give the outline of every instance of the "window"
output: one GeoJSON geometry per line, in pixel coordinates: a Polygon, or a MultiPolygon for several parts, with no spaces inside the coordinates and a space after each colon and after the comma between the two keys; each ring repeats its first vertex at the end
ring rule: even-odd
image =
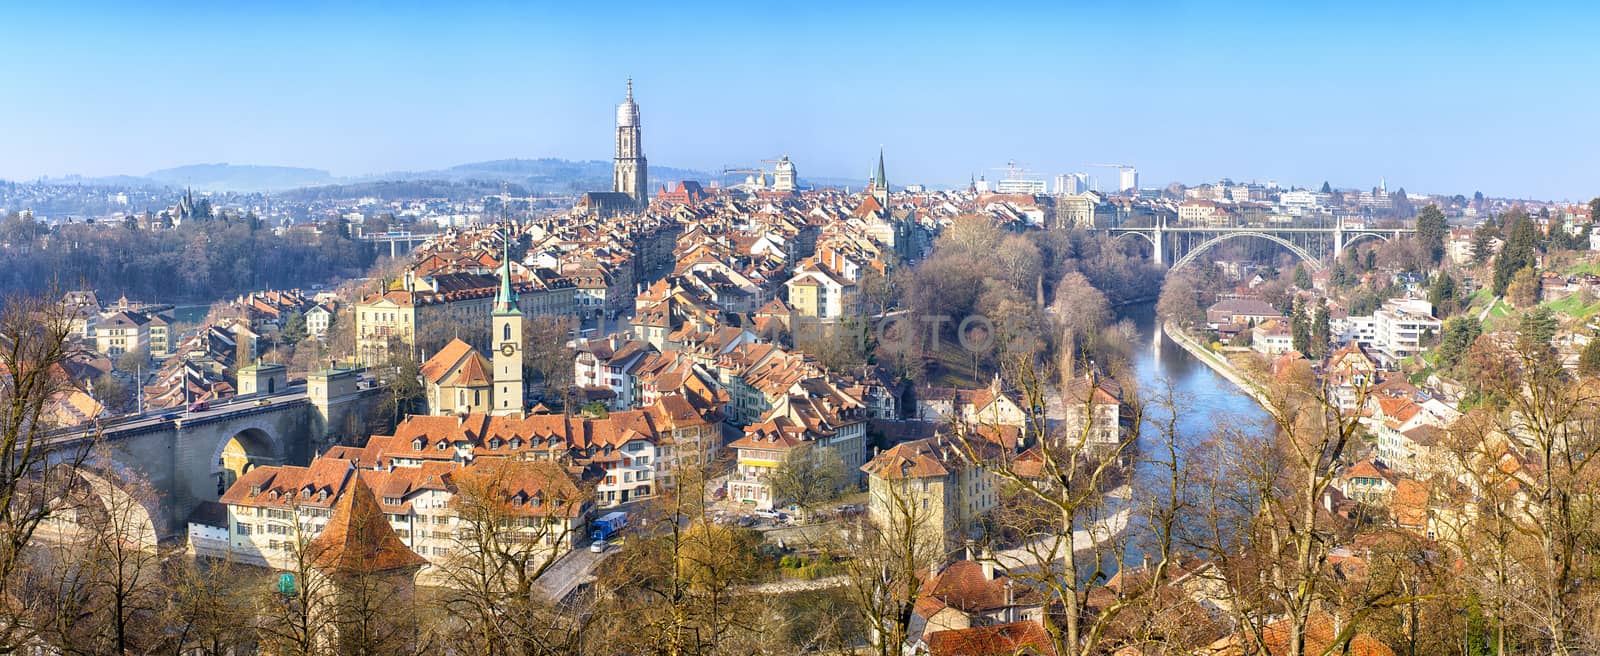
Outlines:
{"type": "Polygon", "coordinates": [[[507,341],[511,340],[511,327],[509,323],[503,325],[503,340],[507,341]]]}
{"type": "Polygon", "coordinates": [[[238,523],[236,526],[236,534],[243,536],[247,536],[251,535],[251,525],[246,523],[238,523]]]}

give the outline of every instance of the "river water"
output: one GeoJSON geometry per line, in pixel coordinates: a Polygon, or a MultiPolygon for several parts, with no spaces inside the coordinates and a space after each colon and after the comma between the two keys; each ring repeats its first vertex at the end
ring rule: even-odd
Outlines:
{"type": "MultiPolygon", "coordinates": [[[[1267,417],[1251,398],[1163,334],[1152,302],[1121,307],[1119,316],[1132,322],[1136,330],[1131,362],[1140,394],[1147,400],[1164,392],[1169,381],[1177,402],[1178,418],[1176,425],[1183,443],[1193,444],[1211,437],[1218,427],[1249,429],[1262,426],[1267,417]]],[[[1140,428],[1141,440],[1147,448],[1159,445],[1159,426],[1165,424],[1170,415],[1167,409],[1147,402],[1145,424],[1140,428]]]]}
{"type": "MultiPolygon", "coordinates": [[[[1267,415],[1251,398],[1165,335],[1156,316],[1153,302],[1119,307],[1118,318],[1131,321],[1135,329],[1132,351],[1129,355],[1140,398],[1145,401],[1145,413],[1139,433],[1140,455],[1153,459],[1165,456],[1161,446],[1161,431],[1171,417],[1172,410],[1153,400],[1171,388],[1178,417],[1175,425],[1182,451],[1214,436],[1219,429],[1257,431],[1265,429],[1267,415]]],[[[1135,511],[1125,525],[1129,540],[1121,564],[1136,567],[1143,559],[1143,549],[1150,534],[1142,512],[1135,511]]],[[[1137,467],[1135,497],[1165,489],[1164,473],[1149,463],[1137,467]],[[1140,491],[1142,484],[1151,486],[1140,491]]],[[[1109,572],[1118,569],[1114,556],[1107,553],[1104,565],[1109,572]]],[[[1122,510],[1126,501],[1114,500],[1107,510],[1122,510]]]]}

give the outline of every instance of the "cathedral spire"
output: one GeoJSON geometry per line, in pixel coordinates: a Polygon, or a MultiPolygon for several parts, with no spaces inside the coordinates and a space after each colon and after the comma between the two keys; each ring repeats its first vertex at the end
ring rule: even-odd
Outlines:
{"type": "Polygon", "coordinates": [[[882,147],[880,147],[880,156],[876,171],[874,178],[876,185],[887,188],[884,159],[884,153],[882,147]]]}
{"type": "Polygon", "coordinates": [[[512,237],[509,222],[506,226],[502,260],[500,268],[500,288],[494,304],[494,314],[507,314],[520,313],[517,295],[512,286],[510,262],[510,251],[509,247],[512,237]]]}

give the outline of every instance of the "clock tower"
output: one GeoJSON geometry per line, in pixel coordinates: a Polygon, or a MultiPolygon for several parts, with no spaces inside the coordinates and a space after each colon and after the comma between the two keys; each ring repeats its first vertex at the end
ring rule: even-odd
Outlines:
{"type": "Polygon", "coordinates": [[[492,361],[494,383],[491,414],[504,415],[521,415],[524,409],[525,391],[523,376],[523,315],[511,281],[510,254],[509,246],[512,235],[509,225],[506,230],[503,256],[500,268],[500,288],[493,305],[491,346],[494,350],[492,361]]]}

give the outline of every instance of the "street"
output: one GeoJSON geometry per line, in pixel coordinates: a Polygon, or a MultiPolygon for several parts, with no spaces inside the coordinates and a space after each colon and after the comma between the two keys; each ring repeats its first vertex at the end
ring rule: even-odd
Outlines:
{"type": "Polygon", "coordinates": [[[559,602],[567,597],[582,584],[592,580],[595,566],[617,550],[616,546],[609,547],[604,553],[592,553],[586,543],[563,555],[537,580],[536,585],[550,600],[559,602]]]}

